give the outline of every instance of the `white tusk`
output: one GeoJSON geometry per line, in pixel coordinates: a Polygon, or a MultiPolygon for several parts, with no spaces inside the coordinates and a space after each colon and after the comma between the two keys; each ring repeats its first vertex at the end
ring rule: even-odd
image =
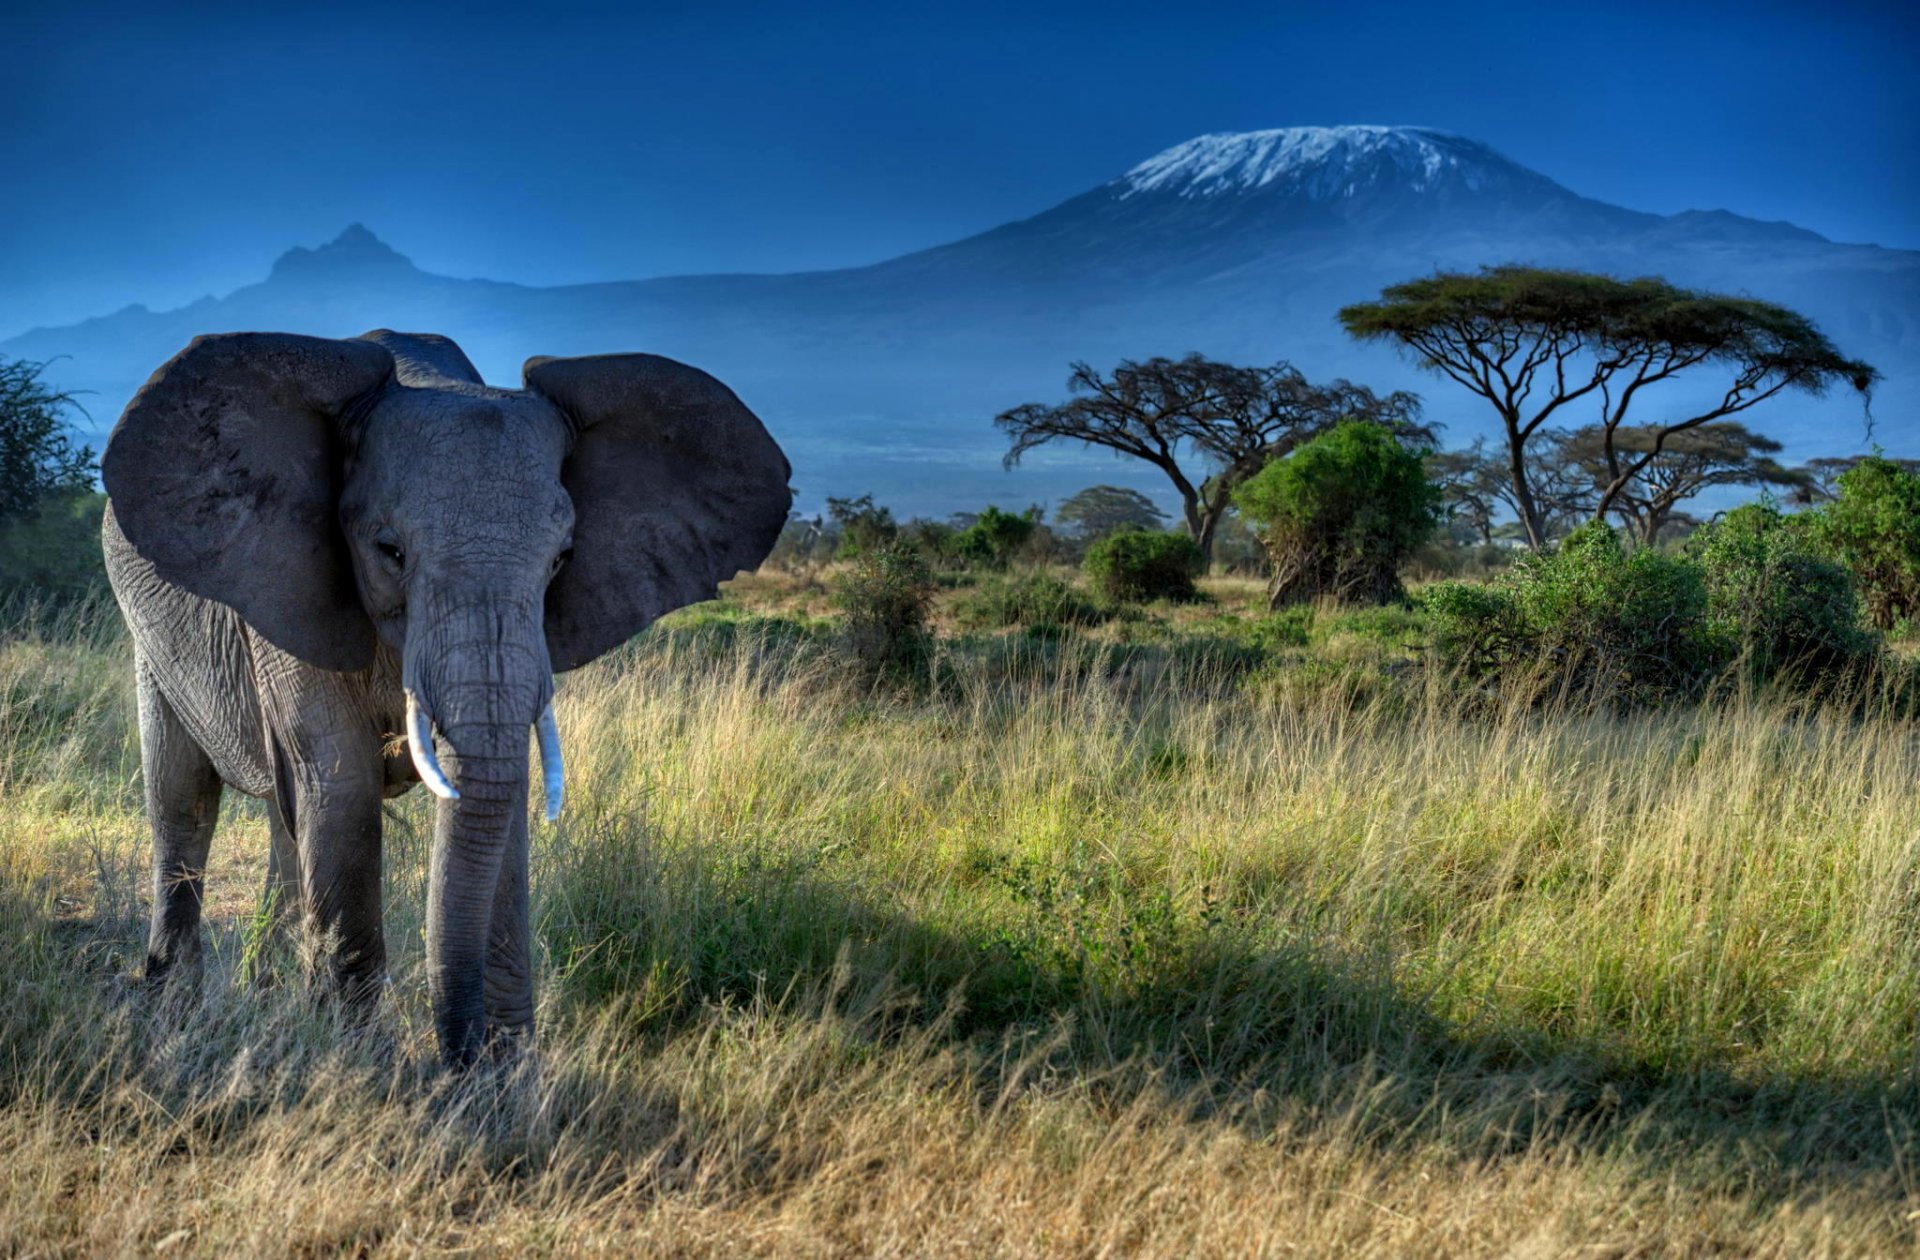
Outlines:
{"type": "Polygon", "coordinates": [[[560,739],[550,700],[535,724],[541,760],[547,822],[555,822],[560,815],[565,791],[563,758],[560,739]]]}
{"type": "Polygon", "coordinates": [[[461,795],[449,781],[438,763],[430,722],[427,716],[420,708],[413,692],[409,690],[405,691],[407,740],[412,762],[423,783],[435,795],[446,800],[457,800],[461,795]]]}

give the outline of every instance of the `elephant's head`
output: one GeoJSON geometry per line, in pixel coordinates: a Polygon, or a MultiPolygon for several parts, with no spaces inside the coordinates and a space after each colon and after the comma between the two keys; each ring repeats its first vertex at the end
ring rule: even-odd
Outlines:
{"type": "Polygon", "coordinates": [[[463,1064],[480,1048],[486,943],[497,877],[516,811],[525,811],[528,730],[540,726],[550,809],[558,807],[559,751],[550,711],[553,672],[579,666],[620,643],[669,609],[712,596],[717,583],[762,560],[788,515],[787,460],[756,417],[721,383],[694,368],[647,354],[528,360],[521,391],[488,388],[452,341],[380,331],[347,341],[268,333],[202,336],[159,370],[127,407],[103,455],[102,474],[121,532],[164,580],[236,609],[263,638],[301,660],[334,671],[368,668],[380,639],[400,656],[414,765],[441,799],[430,883],[429,962],[443,1056],[463,1064]]]}

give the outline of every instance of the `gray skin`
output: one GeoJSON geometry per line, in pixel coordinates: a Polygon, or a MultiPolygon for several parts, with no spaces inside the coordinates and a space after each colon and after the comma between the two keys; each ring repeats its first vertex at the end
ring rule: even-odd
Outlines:
{"type": "Polygon", "coordinates": [[[427,717],[435,756],[459,797],[438,801],[429,879],[427,963],[442,1058],[454,1067],[527,1039],[533,1015],[528,905],[528,731],[551,701],[554,672],[578,667],[765,556],[788,515],[788,463],[758,419],[715,379],[684,365],[645,354],[528,360],[521,391],[487,387],[451,340],[378,331],[350,341],[258,333],[200,337],[155,374],[120,417],[101,464],[109,501],[103,540],[109,577],[133,637],[147,808],[153,833],[154,893],[146,975],[155,982],[198,958],[204,874],[223,785],[269,801],[272,836],[266,896],[330,942],[327,965],[339,994],[357,1008],[375,997],[387,972],[381,901],[382,802],[418,783],[417,752],[403,741],[406,691],[427,717]]]}

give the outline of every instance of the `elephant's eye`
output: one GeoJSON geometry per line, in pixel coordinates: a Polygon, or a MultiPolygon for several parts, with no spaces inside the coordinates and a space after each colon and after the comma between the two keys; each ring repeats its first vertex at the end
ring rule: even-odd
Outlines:
{"type": "Polygon", "coordinates": [[[404,568],[406,559],[404,551],[394,542],[382,539],[375,542],[376,549],[397,569],[404,568]]]}

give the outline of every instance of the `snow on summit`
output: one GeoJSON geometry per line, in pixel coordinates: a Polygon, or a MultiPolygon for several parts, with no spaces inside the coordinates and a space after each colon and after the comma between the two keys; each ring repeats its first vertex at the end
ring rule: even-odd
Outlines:
{"type": "Polygon", "coordinates": [[[1447,183],[1475,191],[1530,175],[1480,144],[1458,136],[1422,128],[1352,125],[1331,127],[1298,127],[1249,132],[1204,135],[1172,147],[1134,167],[1114,183],[1122,197],[1152,192],[1195,198],[1250,192],[1276,185],[1319,201],[1347,197],[1389,182],[1418,193],[1447,183]]]}

